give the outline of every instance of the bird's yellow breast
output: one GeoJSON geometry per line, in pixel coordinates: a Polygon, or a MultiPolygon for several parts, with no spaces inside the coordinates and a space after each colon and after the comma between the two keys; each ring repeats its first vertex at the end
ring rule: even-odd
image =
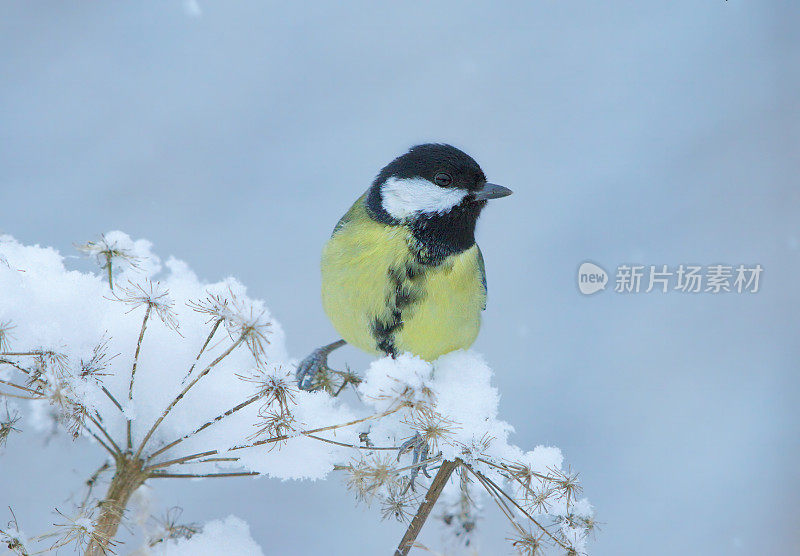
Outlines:
{"type": "Polygon", "coordinates": [[[322,296],[324,308],[336,329],[345,341],[368,352],[375,353],[385,352],[388,344],[397,352],[411,352],[427,360],[432,360],[447,352],[470,346],[476,338],[480,327],[480,315],[486,299],[479,251],[476,245],[433,266],[418,263],[411,249],[414,239],[405,227],[385,225],[369,218],[358,202],[344,218],[323,250],[322,263],[322,296]]]}

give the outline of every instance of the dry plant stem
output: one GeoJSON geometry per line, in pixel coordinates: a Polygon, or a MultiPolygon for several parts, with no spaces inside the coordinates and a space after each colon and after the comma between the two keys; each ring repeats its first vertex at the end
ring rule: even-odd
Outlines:
{"type": "Polygon", "coordinates": [[[202,459],[192,462],[188,462],[189,464],[196,463],[218,462],[222,461],[229,462],[239,461],[240,458],[236,457],[212,457],[210,458],[202,459]]]}
{"type": "Polygon", "coordinates": [[[514,527],[519,535],[524,536],[526,535],[526,530],[517,522],[512,508],[508,505],[503,496],[499,493],[489,484],[479,477],[478,480],[498,507],[508,520],[510,524],[514,527]]]}
{"type": "MultiPolygon", "coordinates": [[[[379,414],[372,415],[364,418],[334,425],[327,426],[305,431],[300,431],[296,434],[311,437],[316,433],[343,428],[371,420],[383,418],[396,412],[403,408],[404,404],[379,414]]],[[[245,449],[289,439],[297,435],[279,435],[281,436],[272,437],[246,445],[241,445],[230,448],[230,451],[245,449]]]]}
{"type": "MultiPolygon", "coordinates": [[[[145,332],[148,319],[152,309],[152,305],[148,304],[146,309],[136,347],[132,368],[129,387],[129,401],[132,401],[134,383],[137,366],[142,343],[145,332]]],[[[130,451],[132,447],[131,420],[127,418],[127,447],[130,451]]],[[[109,269],[110,267],[110,258],[109,260],[109,269]]]]}
{"type": "Polygon", "coordinates": [[[506,498],[533,523],[545,534],[553,541],[564,549],[570,548],[562,542],[550,532],[547,528],[542,525],[534,518],[530,514],[530,513],[520,506],[513,497],[509,495],[499,486],[493,481],[480,472],[474,469],[469,465],[465,464],[464,467],[474,474],[487,490],[491,494],[501,495],[506,498]]]}
{"type": "Polygon", "coordinates": [[[429,488],[422,503],[399,544],[395,552],[395,556],[406,556],[415,542],[417,537],[452,473],[460,464],[461,461],[457,459],[454,461],[444,461],[440,467],[429,488]]]}
{"type": "Polygon", "coordinates": [[[151,454],[148,458],[148,460],[153,458],[175,446],[184,440],[195,435],[214,424],[225,418],[262,398],[263,394],[258,394],[232,408],[224,413],[207,422],[192,432],[168,444],[151,454]]]}
{"type": "Polygon", "coordinates": [[[557,538],[548,530],[536,520],[499,486],[493,481],[481,473],[475,470],[465,463],[464,467],[474,475],[507,518],[511,524],[521,535],[525,535],[526,531],[517,521],[514,515],[513,510],[506,501],[506,498],[548,537],[556,544],[562,548],[569,551],[569,547],[557,538]]]}
{"type": "Polygon", "coordinates": [[[106,261],[107,277],[110,289],[113,291],[113,275],[112,260],[113,258],[111,252],[106,252],[105,257],[106,257],[106,261]]]}
{"type": "MultiPolygon", "coordinates": [[[[206,451],[208,452],[197,453],[166,461],[150,465],[145,468],[149,470],[157,469],[177,464],[198,463],[213,461],[239,461],[239,457],[223,457],[215,458],[211,457],[197,461],[193,461],[204,457],[219,454],[218,450],[206,451]]],[[[395,451],[399,449],[399,446],[384,447],[368,446],[360,446],[331,440],[319,437],[309,433],[302,433],[303,435],[316,440],[345,447],[370,451],[382,450],[387,451],[395,451]]],[[[440,458],[436,457],[399,470],[400,471],[413,468],[425,463],[438,461],[440,458]]],[[[269,440],[273,441],[278,441],[290,438],[289,437],[276,437],[269,440]]],[[[241,449],[246,447],[239,447],[233,449],[241,449]]]]}
{"type": "Polygon", "coordinates": [[[0,384],[4,384],[11,387],[21,390],[36,396],[41,396],[41,393],[35,390],[0,379],[0,384]]]}
{"type": "Polygon", "coordinates": [[[346,443],[341,442],[317,436],[310,433],[305,433],[305,436],[320,441],[344,447],[363,450],[374,451],[372,450],[378,451],[382,450],[389,451],[394,451],[399,450],[399,446],[382,447],[372,446],[363,446],[346,443]]]}
{"type": "Polygon", "coordinates": [[[116,452],[103,441],[98,435],[91,431],[89,433],[102,447],[108,451],[111,456],[116,457],[118,456],[118,453],[116,452]]]}
{"type": "MultiPolygon", "coordinates": [[[[4,359],[0,359],[0,364],[8,365],[12,367],[25,374],[30,374],[29,370],[10,360],[4,359]]],[[[0,353],[1,356],[10,355],[7,353],[0,353]]]]}
{"type": "Polygon", "coordinates": [[[110,467],[110,463],[107,461],[100,466],[92,475],[86,482],[87,491],[85,496],[79,508],[84,509],[89,501],[91,497],[92,492],[100,476],[110,467]]]}
{"type": "Polygon", "coordinates": [[[114,539],[131,496],[144,482],[149,477],[142,467],[143,461],[121,457],[117,459],[115,473],[105,498],[100,504],[101,512],[94,529],[95,533],[92,540],[86,549],[85,556],[106,556],[109,552],[109,541],[114,539]]]}
{"type": "Polygon", "coordinates": [[[124,411],[121,405],[105,386],[101,385],[101,389],[117,408],[124,414],[124,411]]]}
{"type": "MultiPolygon", "coordinates": [[[[510,476],[514,476],[513,470],[502,464],[497,464],[486,459],[482,458],[477,458],[477,461],[484,463],[499,470],[503,471],[510,476]]],[[[551,480],[552,477],[541,473],[535,472],[531,470],[530,473],[531,475],[543,480],[551,480]]],[[[517,480],[521,485],[526,486],[522,482],[517,479],[517,480]]]]}
{"type": "Polygon", "coordinates": [[[133,394],[133,389],[138,361],[142,343],[145,332],[148,319],[152,310],[152,305],[148,304],[145,313],[137,342],[131,374],[129,389],[129,400],[132,400],[133,394]]]}
{"type": "MultiPolygon", "coordinates": [[[[400,406],[372,416],[335,425],[314,429],[307,431],[301,431],[297,434],[326,442],[331,442],[329,440],[314,436],[314,433],[336,429],[383,417],[399,411],[403,406],[400,406]]],[[[148,470],[166,467],[175,464],[179,464],[196,459],[219,454],[218,449],[189,455],[148,466],[148,470]]],[[[251,448],[270,443],[278,442],[289,439],[297,435],[282,435],[258,441],[252,444],[231,447],[229,451],[251,448]]],[[[394,448],[385,448],[365,447],[365,449],[396,449],[394,448]]],[[[165,450],[163,448],[155,454],[165,450]]]]}
{"type": "Polygon", "coordinates": [[[116,452],[116,455],[121,455],[122,451],[113,439],[108,433],[105,429],[95,418],[88,414],[87,417],[103,434],[109,442],[113,447],[116,452]]]}
{"type": "Polygon", "coordinates": [[[372,415],[365,418],[350,421],[345,423],[323,427],[303,432],[303,434],[322,432],[345,427],[375,419],[379,419],[395,413],[405,406],[401,404],[394,408],[385,411],[379,414],[372,415]]]}
{"type": "Polygon", "coordinates": [[[147,433],[141,443],[136,452],[135,459],[139,459],[151,436],[160,425],[169,413],[183,398],[190,389],[214,368],[218,363],[224,359],[240,345],[246,338],[246,333],[243,333],[233,344],[213,361],[196,377],[186,386],[162,413],[147,433]]]}
{"type": "Polygon", "coordinates": [[[2,396],[16,399],[29,400],[39,400],[46,399],[42,396],[27,396],[12,394],[10,393],[0,392],[0,396],[2,396]]]}
{"type": "Polygon", "coordinates": [[[146,467],[148,471],[186,462],[188,462],[199,458],[216,455],[220,452],[216,450],[212,450],[204,452],[190,455],[150,465],[146,467]]]}
{"type": "MultiPolygon", "coordinates": [[[[510,496],[491,480],[480,472],[475,470],[469,465],[465,463],[465,467],[477,477],[488,491],[492,488],[496,489],[502,495],[510,500],[524,515],[550,538],[556,543],[566,549],[568,547],[562,543],[554,536],[542,525],[517,503],[515,499],[510,496]]],[[[530,490],[513,472],[504,465],[499,465],[478,457],[479,461],[505,472],[503,476],[514,481],[523,487],[523,489],[530,490]]],[[[544,480],[548,480],[551,478],[541,473],[531,472],[532,475],[544,480]]],[[[569,492],[567,495],[567,508],[569,508],[569,492]]]]}
{"type": "Polygon", "coordinates": [[[224,319],[217,319],[214,324],[208,336],[200,350],[197,355],[195,361],[190,368],[187,374],[184,378],[183,381],[189,378],[189,377],[193,372],[197,363],[202,355],[205,351],[211,340],[215,334],[217,330],[222,323],[224,319]]]}
{"type": "Polygon", "coordinates": [[[214,478],[237,477],[252,476],[260,475],[260,473],[255,471],[251,472],[239,472],[219,473],[197,474],[187,474],[165,473],[154,473],[150,475],[150,478],[214,478]]]}

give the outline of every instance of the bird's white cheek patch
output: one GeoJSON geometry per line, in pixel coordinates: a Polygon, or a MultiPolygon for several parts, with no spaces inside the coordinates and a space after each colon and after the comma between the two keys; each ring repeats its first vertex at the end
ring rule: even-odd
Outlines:
{"type": "Polygon", "coordinates": [[[416,213],[443,213],[447,212],[460,203],[469,194],[466,190],[455,188],[443,188],[423,178],[410,178],[406,179],[390,178],[381,186],[383,208],[394,218],[400,220],[407,218],[416,213]]]}

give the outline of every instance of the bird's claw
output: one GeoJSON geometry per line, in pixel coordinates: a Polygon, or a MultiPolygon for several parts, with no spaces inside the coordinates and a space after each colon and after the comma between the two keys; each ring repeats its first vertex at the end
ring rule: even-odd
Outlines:
{"type": "Polygon", "coordinates": [[[300,362],[296,371],[296,378],[300,389],[308,391],[318,389],[316,382],[317,377],[330,371],[327,363],[328,351],[323,348],[318,348],[300,362]]]}
{"type": "Polygon", "coordinates": [[[326,377],[331,370],[328,366],[327,361],[328,355],[332,352],[345,344],[345,340],[339,340],[332,343],[314,350],[311,354],[302,360],[299,364],[296,371],[296,378],[298,382],[298,387],[303,390],[317,390],[322,387],[320,379],[326,377]]]}
{"type": "Polygon", "coordinates": [[[404,454],[410,451],[412,452],[412,467],[409,474],[408,481],[403,492],[405,493],[409,488],[413,491],[415,490],[415,480],[420,470],[426,477],[430,478],[427,468],[426,460],[428,459],[429,447],[427,441],[418,433],[401,444],[398,451],[397,460],[404,454]]]}

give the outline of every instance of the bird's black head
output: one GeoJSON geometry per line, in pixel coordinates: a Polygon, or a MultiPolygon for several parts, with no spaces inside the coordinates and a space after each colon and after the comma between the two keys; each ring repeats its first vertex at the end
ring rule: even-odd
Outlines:
{"type": "Polygon", "coordinates": [[[474,159],[462,151],[450,145],[444,144],[423,144],[411,148],[408,152],[395,159],[380,171],[376,181],[384,181],[389,178],[404,179],[422,178],[443,188],[459,188],[469,191],[479,190],[486,181],[485,174],[474,159]]]}
{"type": "Polygon", "coordinates": [[[373,182],[367,198],[367,208],[372,218],[389,225],[400,225],[409,227],[417,240],[442,257],[465,250],[475,244],[474,233],[476,221],[488,199],[497,198],[511,194],[510,189],[487,182],[483,171],[474,159],[459,149],[447,144],[423,144],[414,147],[384,167],[373,182]]]}

